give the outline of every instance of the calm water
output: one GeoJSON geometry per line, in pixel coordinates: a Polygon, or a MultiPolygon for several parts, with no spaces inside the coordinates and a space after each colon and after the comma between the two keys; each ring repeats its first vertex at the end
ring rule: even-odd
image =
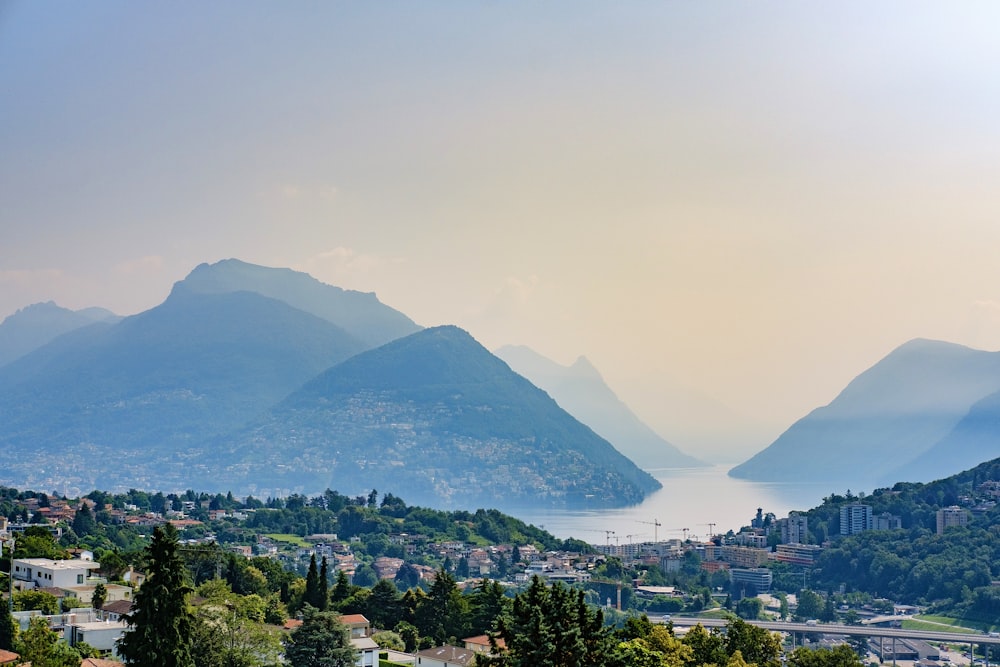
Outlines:
{"type": "Polygon", "coordinates": [[[541,526],[559,538],[575,537],[591,543],[605,543],[607,530],[615,531],[611,543],[617,538],[621,544],[652,540],[654,536],[653,520],[663,524],[657,529],[659,539],[683,538],[682,528],[689,528],[688,536],[704,538],[710,533],[709,523],[714,523],[716,532],[736,531],[751,521],[759,507],[781,519],[791,510],[807,510],[820,504],[824,496],[844,490],[833,488],[827,489],[814,484],[795,483],[753,482],[731,478],[726,474],[732,465],[723,465],[707,468],[649,470],[662,483],[663,488],[651,495],[641,505],[609,510],[548,510],[535,513],[522,511],[514,513],[519,519],[541,526]]]}

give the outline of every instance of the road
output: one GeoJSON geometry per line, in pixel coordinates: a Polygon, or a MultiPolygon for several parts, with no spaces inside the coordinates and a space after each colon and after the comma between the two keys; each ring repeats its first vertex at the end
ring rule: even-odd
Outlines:
{"type": "MultiPolygon", "coordinates": [[[[832,624],[809,625],[805,623],[774,621],[755,621],[747,623],[773,631],[793,633],[818,633],[857,636],[918,639],[926,641],[988,645],[992,647],[1000,645],[1000,637],[978,634],[933,631],[871,626],[832,624]]],[[[724,619],[719,619],[673,616],[671,620],[676,627],[692,627],[700,623],[706,628],[725,627],[728,621],[724,619]]]]}

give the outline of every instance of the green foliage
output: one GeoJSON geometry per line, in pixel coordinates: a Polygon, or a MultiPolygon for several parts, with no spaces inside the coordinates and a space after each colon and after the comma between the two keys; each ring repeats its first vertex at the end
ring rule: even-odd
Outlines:
{"type": "Polygon", "coordinates": [[[79,667],[81,661],[80,654],[75,651],[67,644],[59,639],[58,635],[49,628],[48,620],[44,617],[36,616],[30,620],[28,630],[22,633],[16,645],[16,652],[20,654],[22,660],[31,663],[33,667],[79,667]]]}
{"type": "Polygon", "coordinates": [[[46,527],[38,526],[30,526],[15,540],[14,558],[47,558],[55,560],[67,558],[68,554],[56,541],[55,537],[46,527]]]}
{"type": "Polygon", "coordinates": [[[750,624],[739,618],[734,618],[729,623],[726,629],[724,642],[726,651],[732,658],[738,651],[744,660],[760,667],[768,667],[780,665],[781,645],[778,635],[750,624]]]}
{"type": "Polygon", "coordinates": [[[799,592],[797,597],[798,605],[794,615],[795,620],[802,621],[819,618],[823,611],[824,605],[824,601],[822,597],[814,591],[808,589],[804,589],[799,592]]]}
{"type": "Polygon", "coordinates": [[[469,605],[468,601],[459,590],[454,578],[442,568],[437,571],[435,579],[426,596],[420,603],[416,610],[415,623],[422,636],[431,637],[440,644],[444,644],[451,638],[460,638],[466,636],[469,605]]]}
{"type": "Polygon", "coordinates": [[[102,609],[107,599],[107,589],[103,583],[98,583],[95,588],[92,594],[91,603],[92,607],[99,610],[102,609]]]}
{"type": "Polygon", "coordinates": [[[755,620],[760,618],[764,608],[763,602],[758,597],[742,598],[736,605],[736,613],[740,618],[748,620],[755,620]]]}
{"type": "Polygon", "coordinates": [[[19,611],[40,610],[43,614],[50,615],[57,614],[60,612],[58,599],[52,594],[46,591],[31,589],[20,591],[14,591],[14,610],[19,611]]]}
{"type": "Polygon", "coordinates": [[[864,667],[864,663],[849,646],[842,644],[831,649],[823,647],[815,649],[803,647],[798,648],[789,656],[787,664],[793,667],[864,667]]]}
{"type": "Polygon", "coordinates": [[[285,658],[291,667],[352,667],[355,663],[355,652],[351,646],[347,629],[333,612],[321,612],[309,606],[305,606],[303,624],[289,635],[285,640],[285,658]]]}
{"type": "Polygon", "coordinates": [[[477,657],[477,665],[512,667],[575,667],[585,665],[607,665],[613,660],[617,646],[604,624],[601,612],[585,605],[583,591],[568,588],[558,583],[549,588],[539,577],[534,577],[526,590],[515,597],[510,615],[499,619],[497,636],[504,640],[506,648],[501,652],[491,636],[493,657],[483,656],[477,657]]]}
{"type": "Polygon", "coordinates": [[[388,630],[372,633],[372,640],[376,642],[380,648],[386,649],[390,649],[398,651],[404,651],[406,647],[404,641],[398,633],[388,630]]]}
{"type": "Polygon", "coordinates": [[[19,626],[14,620],[10,612],[8,605],[0,601],[0,633],[0,649],[9,650],[13,650],[17,642],[19,631],[19,626]]]}
{"type": "Polygon", "coordinates": [[[125,617],[130,626],[119,641],[118,651],[127,667],[195,667],[191,651],[195,620],[186,603],[186,595],[193,590],[189,585],[186,564],[178,552],[177,532],[169,523],[154,529],[152,541],[145,553],[147,568],[147,579],[135,595],[132,612],[125,617]]]}

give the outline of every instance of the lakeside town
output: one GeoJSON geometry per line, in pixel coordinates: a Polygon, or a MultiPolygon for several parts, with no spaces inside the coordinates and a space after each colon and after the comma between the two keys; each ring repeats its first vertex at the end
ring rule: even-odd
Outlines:
{"type": "MultiPolygon", "coordinates": [[[[7,550],[2,560],[13,576],[8,579],[13,615],[21,633],[30,630],[32,619],[43,615],[60,640],[95,653],[91,660],[114,660],[134,597],[146,578],[139,559],[122,558],[123,549],[86,548],[113,534],[119,543],[141,544],[155,527],[170,524],[180,535],[180,548],[196,552],[203,582],[217,577],[235,560],[258,565],[267,562],[303,580],[321,561],[324,580],[361,589],[389,581],[400,596],[409,589],[429,590],[441,573],[454,579],[457,590],[469,594],[485,581],[496,581],[512,594],[525,589],[534,578],[585,590],[587,603],[602,607],[611,623],[643,614],[682,635],[689,625],[736,616],[753,621],[796,621],[811,631],[797,639],[821,646],[848,645],[867,661],[928,665],[972,663],[975,645],[906,638],[885,642],[876,633],[861,638],[815,629],[824,625],[899,628],[925,611],[921,606],[847,590],[812,590],[810,578],[823,553],[845,539],[872,533],[897,534],[907,528],[901,516],[882,511],[860,498],[839,503],[835,535],[827,535],[830,525],[810,525],[810,512],[792,512],[780,519],[759,507],[742,530],[713,535],[706,542],[685,537],[637,542],[609,530],[593,545],[576,540],[492,539],[505,537],[499,512],[459,513],[459,519],[419,508],[409,508],[391,494],[350,499],[330,491],[326,496],[260,500],[203,494],[95,494],[76,500],[8,490],[7,517],[0,517],[0,538],[7,550]],[[272,519],[301,512],[324,517],[338,532],[283,532],[272,519]],[[25,544],[36,548],[44,543],[61,557],[20,556],[25,544]],[[363,525],[375,516],[401,515],[381,524],[363,525]],[[441,540],[444,527],[455,537],[441,540]]],[[[479,634],[439,645],[422,636],[413,646],[383,646],[371,637],[398,629],[399,622],[373,627],[371,613],[343,613],[361,665],[377,664],[378,654],[391,651],[391,662],[424,665],[470,664],[476,653],[490,650],[489,637],[479,634]]],[[[1000,484],[985,480],[954,504],[934,511],[935,535],[963,528],[995,507],[1000,484]]],[[[301,622],[290,610],[302,605],[279,586],[271,597],[268,622],[288,632],[301,622]]],[[[795,632],[783,635],[794,646],[795,632]]],[[[652,517],[654,533],[663,524],[652,517]]],[[[940,631],[957,630],[940,622],[940,631]]],[[[923,630],[936,623],[924,620],[923,630]]]]}

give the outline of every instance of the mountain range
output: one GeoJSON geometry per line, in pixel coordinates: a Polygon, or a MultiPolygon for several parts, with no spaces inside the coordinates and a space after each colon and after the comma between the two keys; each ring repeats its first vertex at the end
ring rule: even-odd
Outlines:
{"type": "Polygon", "coordinates": [[[598,507],[635,503],[660,485],[595,433],[565,412],[544,392],[513,371],[461,329],[447,326],[427,329],[356,356],[321,373],[272,409],[266,418],[214,449],[204,468],[209,471],[213,457],[241,461],[222,472],[211,468],[210,475],[226,480],[250,479],[271,489],[342,487],[345,479],[360,489],[384,487],[418,501],[460,507],[480,503],[508,508],[530,506],[598,507]]]}
{"type": "Polygon", "coordinates": [[[759,481],[838,481],[859,487],[884,485],[900,480],[924,482],[963,470],[995,457],[1000,451],[1000,352],[985,352],[946,342],[917,339],[902,345],[852,381],[829,405],[817,409],[791,426],[768,447],[730,471],[731,476],[759,481]]]}
{"type": "Polygon", "coordinates": [[[636,503],[658,483],[462,332],[425,330],[374,296],[327,286],[304,274],[228,260],[196,268],[159,306],[130,317],[87,323],[58,336],[0,367],[0,481],[23,486],[69,490],[140,487],[180,490],[198,480],[202,488],[256,493],[321,491],[324,485],[361,493],[377,486],[412,489],[408,496],[432,504],[489,502],[493,507],[525,502],[564,506],[606,506],[636,503]],[[410,420],[413,430],[398,436],[418,435],[421,445],[400,459],[390,436],[402,421],[384,421],[396,412],[410,420]],[[488,484],[489,460],[511,466],[505,487],[488,484]],[[340,378],[335,396],[314,395],[327,377],[340,378]],[[349,407],[373,396],[377,399],[370,412],[349,407]],[[362,452],[344,440],[344,432],[358,437],[362,452]],[[471,471],[480,476],[470,487],[462,476],[471,471]],[[437,396],[437,402],[420,402],[423,396],[437,396]],[[347,397],[345,381],[358,393],[347,397]],[[407,397],[398,406],[393,396],[407,397]]]}
{"type": "Polygon", "coordinates": [[[685,453],[659,435],[643,422],[623,403],[606,383],[597,369],[584,357],[580,357],[570,366],[563,366],[539,354],[526,346],[504,346],[493,352],[514,370],[548,393],[560,406],[586,423],[597,433],[616,445],[618,450],[645,469],[662,468],[703,467],[707,464],[685,453]]]}

